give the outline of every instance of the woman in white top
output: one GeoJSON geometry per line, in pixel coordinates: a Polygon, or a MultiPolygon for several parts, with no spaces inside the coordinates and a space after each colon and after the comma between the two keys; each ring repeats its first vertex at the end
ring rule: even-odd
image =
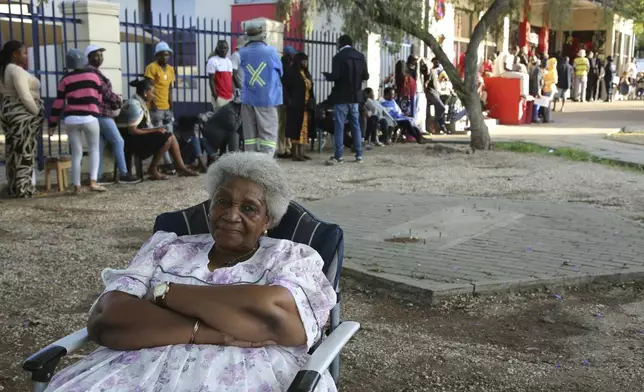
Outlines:
{"type": "Polygon", "coordinates": [[[44,122],[42,101],[40,97],[40,81],[25,70],[28,64],[28,59],[25,46],[19,41],[12,40],[6,43],[0,52],[0,123],[6,135],[6,162],[7,194],[11,197],[32,197],[35,192],[35,185],[33,180],[36,140],[37,135],[44,122]]]}

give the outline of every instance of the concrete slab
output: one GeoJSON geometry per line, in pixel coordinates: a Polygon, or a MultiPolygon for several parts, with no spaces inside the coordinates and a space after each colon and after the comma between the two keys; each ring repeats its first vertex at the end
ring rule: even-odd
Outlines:
{"type": "Polygon", "coordinates": [[[356,194],[308,203],[308,208],[321,219],[339,224],[345,232],[345,273],[404,292],[417,299],[431,300],[443,296],[489,292],[521,290],[567,285],[578,286],[594,283],[613,283],[644,279],[644,226],[619,216],[584,205],[510,201],[493,199],[442,197],[427,195],[374,192],[356,194]],[[392,242],[394,236],[417,238],[415,242],[392,242]]]}

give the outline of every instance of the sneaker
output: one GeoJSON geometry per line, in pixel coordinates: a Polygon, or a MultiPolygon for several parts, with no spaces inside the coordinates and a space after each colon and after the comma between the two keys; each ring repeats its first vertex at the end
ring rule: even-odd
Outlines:
{"type": "Polygon", "coordinates": [[[98,179],[97,184],[100,185],[110,185],[116,183],[112,174],[105,173],[98,179]]]}
{"type": "Polygon", "coordinates": [[[363,163],[363,157],[359,156],[361,157],[356,157],[355,160],[355,162],[359,164],[363,163]]]}
{"type": "Polygon", "coordinates": [[[141,182],[141,179],[138,178],[128,173],[124,175],[120,175],[118,179],[118,182],[124,184],[136,184],[141,182]]]}
{"type": "Polygon", "coordinates": [[[332,157],[324,163],[327,166],[333,166],[339,164],[343,164],[344,162],[344,160],[342,158],[338,159],[332,157]]]}

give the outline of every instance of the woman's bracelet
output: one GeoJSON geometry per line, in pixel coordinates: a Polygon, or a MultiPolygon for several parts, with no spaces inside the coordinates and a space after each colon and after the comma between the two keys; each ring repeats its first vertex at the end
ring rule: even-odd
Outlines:
{"type": "Polygon", "coordinates": [[[188,344],[194,344],[196,336],[197,331],[199,330],[200,324],[200,320],[197,320],[194,325],[190,339],[188,344]]]}

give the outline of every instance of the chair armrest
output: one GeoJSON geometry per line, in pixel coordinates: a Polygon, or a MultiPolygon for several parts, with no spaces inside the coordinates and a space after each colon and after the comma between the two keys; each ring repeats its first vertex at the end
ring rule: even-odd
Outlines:
{"type": "Polygon", "coordinates": [[[22,366],[24,370],[32,373],[32,381],[41,382],[49,382],[61,358],[79,349],[88,342],[88,336],[87,329],[83,328],[58,340],[34,354],[24,361],[22,366]]]}
{"type": "Polygon", "coordinates": [[[341,323],[320,345],[311,356],[308,361],[300,370],[291,384],[287,392],[314,392],[323,372],[328,369],[331,363],[339,354],[341,350],[351,338],[360,328],[360,324],[352,321],[347,321],[341,323]]]}

